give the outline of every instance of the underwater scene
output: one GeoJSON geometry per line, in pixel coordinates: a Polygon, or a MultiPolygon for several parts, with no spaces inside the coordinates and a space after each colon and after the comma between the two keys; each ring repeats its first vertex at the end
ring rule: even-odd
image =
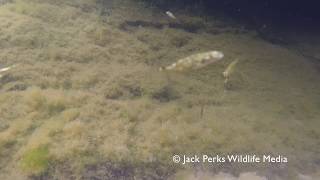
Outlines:
{"type": "Polygon", "coordinates": [[[265,21],[247,14],[253,21],[247,21],[234,14],[209,10],[222,5],[203,1],[109,0],[0,0],[0,180],[224,180],[320,180],[320,35],[317,30],[311,30],[297,24],[296,28],[280,27],[279,22],[265,21]]]}

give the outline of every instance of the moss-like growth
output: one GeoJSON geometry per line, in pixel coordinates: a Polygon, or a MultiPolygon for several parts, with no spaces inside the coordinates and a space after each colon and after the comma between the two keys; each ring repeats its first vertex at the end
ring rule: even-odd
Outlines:
{"type": "Polygon", "coordinates": [[[24,154],[20,162],[20,163],[22,170],[30,174],[34,175],[38,175],[44,173],[48,168],[50,159],[49,150],[47,146],[42,146],[28,151],[25,153],[24,154]]]}
{"type": "MultiPolygon", "coordinates": [[[[26,179],[12,167],[19,167],[29,175],[38,176],[42,179],[129,179],[134,176],[138,179],[166,179],[163,174],[174,170],[170,156],[175,153],[190,154],[216,153],[220,154],[230,152],[260,154],[266,152],[278,152],[293,158],[289,165],[294,168],[306,164],[316,164],[317,151],[320,147],[316,140],[320,138],[319,110],[320,88],[318,72],[300,56],[278,46],[271,45],[251,34],[233,32],[242,30],[213,19],[205,19],[198,16],[194,17],[174,8],[164,8],[173,12],[177,17],[177,21],[173,21],[164,14],[163,10],[149,8],[129,0],[113,1],[116,8],[107,16],[98,14],[96,0],[17,0],[0,6],[0,67],[19,65],[3,77],[0,86],[0,179],[26,179]],[[169,65],[184,57],[212,50],[222,50],[226,55],[226,61],[193,72],[179,73],[166,73],[158,71],[159,67],[169,65]],[[241,67],[231,75],[232,91],[225,91],[222,74],[229,61],[237,58],[241,59],[241,67]],[[99,166],[103,162],[113,162],[110,166],[99,166]],[[141,165],[149,162],[158,164],[146,167],[141,165]],[[160,172],[152,177],[154,171],[160,172]],[[13,161],[20,156],[20,161],[13,161]]],[[[251,171],[263,169],[259,167],[251,171]]]]}
{"type": "Polygon", "coordinates": [[[50,90],[48,91],[42,90],[38,88],[32,88],[27,91],[27,98],[26,98],[30,108],[30,111],[39,112],[41,112],[50,116],[53,116],[58,114],[64,111],[67,107],[69,103],[68,96],[64,91],[60,91],[50,90]]]}

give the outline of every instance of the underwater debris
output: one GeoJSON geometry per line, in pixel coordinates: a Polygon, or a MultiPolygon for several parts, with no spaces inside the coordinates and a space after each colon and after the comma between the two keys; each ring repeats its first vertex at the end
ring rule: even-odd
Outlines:
{"type": "Polygon", "coordinates": [[[236,64],[240,61],[237,59],[233,61],[227,66],[227,67],[223,73],[223,77],[225,78],[224,84],[226,88],[227,87],[229,82],[229,79],[231,75],[234,71],[236,64]]]}
{"type": "Polygon", "coordinates": [[[171,71],[177,71],[182,72],[180,71],[194,70],[202,68],[208,65],[218,61],[222,59],[224,56],[224,54],[222,52],[218,51],[211,51],[209,52],[201,53],[192,55],[190,56],[179,60],[175,63],[166,67],[160,67],[160,71],[166,70],[171,71]]]}
{"type": "Polygon", "coordinates": [[[168,16],[169,17],[173,19],[177,19],[173,13],[169,11],[166,11],[166,13],[168,16]]]}

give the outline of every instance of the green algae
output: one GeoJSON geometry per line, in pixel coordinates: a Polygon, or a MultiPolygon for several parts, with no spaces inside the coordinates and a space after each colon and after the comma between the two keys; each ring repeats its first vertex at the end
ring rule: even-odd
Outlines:
{"type": "Polygon", "coordinates": [[[50,158],[49,151],[48,147],[44,146],[42,147],[41,147],[29,150],[30,151],[25,152],[21,159],[20,164],[23,170],[27,172],[28,173],[35,175],[38,175],[45,172],[49,168],[50,158]]]}

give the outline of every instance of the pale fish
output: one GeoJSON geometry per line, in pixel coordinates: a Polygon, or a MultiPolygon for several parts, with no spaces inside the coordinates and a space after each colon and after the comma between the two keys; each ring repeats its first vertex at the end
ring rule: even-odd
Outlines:
{"type": "MultiPolygon", "coordinates": [[[[11,66],[9,67],[2,68],[1,67],[0,72],[1,73],[5,72],[8,71],[14,67],[16,66],[11,66]]],[[[1,78],[4,77],[2,76],[4,75],[0,74],[0,79],[1,78]]]]}
{"type": "Polygon", "coordinates": [[[231,75],[232,75],[235,70],[235,66],[238,64],[239,60],[237,59],[233,61],[227,66],[227,67],[223,73],[223,75],[225,79],[224,84],[227,89],[229,89],[230,88],[229,79],[231,75]]]}
{"type": "Polygon", "coordinates": [[[166,13],[170,18],[175,19],[176,19],[175,15],[171,12],[170,11],[166,11],[166,13]]]}
{"type": "Polygon", "coordinates": [[[218,51],[211,51],[209,52],[201,53],[192,55],[190,56],[179,60],[175,63],[166,67],[162,67],[161,66],[160,71],[164,70],[173,71],[178,71],[178,72],[190,70],[194,70],[202,68],[210,64],[214,63],[223,59],[224,55],[222,52],[218,51]]]}
{"type": "Polygon", "coordinates": [[[0,73],[3,72],[5,72],[11,69],[13,67],[5,67],[7,68],[2,68],[0,69],[0,73]]]}
{"type": "Polygon", "coordinates": [[[240,61],[237,59],[233,61],[227,66],[227,67],[223,73],[224,78],[229,79],[229,78],[234,71],[236,64],[240,61]]]}

